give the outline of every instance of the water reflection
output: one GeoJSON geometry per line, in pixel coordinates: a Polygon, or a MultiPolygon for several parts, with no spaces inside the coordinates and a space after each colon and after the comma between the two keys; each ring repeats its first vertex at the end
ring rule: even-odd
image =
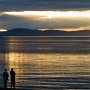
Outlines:
{"type": "MultiPolygon", "coordinates": [[[[2,40],[0,37],[0,76],[0,84],[2,87],[2,72],[4,68],[7,68],[9,72],[11,68],[14,68],[16,72],[16,87],[25,88],[44,88],[53,90],[68,89],[90,89],[90,59],[90,49],[90,37],[48,37],[16,37],[10,36],[12,37],[4,37],[2,40]],[[24,53],[27,52],[29,53],[24,53]]],[[[10,86],[10,79],[9,77],[9,82],[8,86],[10,86]]]]}
{"type": "Polygon", "coordinates": [[[51,37],[47,36],[49,37],[45,36],[47,37],[41,36],[43,37],[38,36],[34,37],[36,36],[31,37],[33,36],[9,36],[11,37],[6,37],[8,42],[8,46],[9,52],[19,52],[24,53],[22,52],[26,53],[24,52],[29,53],[39,53],[37,52],[42,53],[90,53],[90,37],[78,37],[80,36],[76,37],[75,36],[73,37],[68,37],[70,36],[66,37],[65,36],[63,37],[51,37]]]}
{"type": "Polygon", "coordinates": [[[90,71],[90,59],[89,61],[90,56],[89,54],[85,55],[83,54],[79,55],[75,54],[59,54],[55,53],[51,54],[49,53],[45,54],[35,53],[16,53],[10,52],[12,53],[7,53],[8,58],[6,60],[9,71],[13,67],[15,69],[16,73],[16,86],[19,87],[25,87],[29,88],[33,86],[36,87],[40,87],[42,86],[46,88],[55,88],[53,87],[60,88],[67,88],[65,87],[72,88],[76,88],[76,86],[78,86],[82,88],[87,86],[86,83],[89,84],[90,71]]]}
{"type": "Polygon", "coordinates": [[[7,38],[6,38],[4,36],[2,37],[2,36],[0,36],[0,86],[2,86],[3,85],[2,73],[6,67],[7,68],[7,62],[6,62],[6,59],[7,59],[7,54],[4,53],[5,52],[8,50],[8,44],[7,43],[8,41],[7,41],[7,38]],[[4,53],[4,54],[3,53],[4,53]]]}

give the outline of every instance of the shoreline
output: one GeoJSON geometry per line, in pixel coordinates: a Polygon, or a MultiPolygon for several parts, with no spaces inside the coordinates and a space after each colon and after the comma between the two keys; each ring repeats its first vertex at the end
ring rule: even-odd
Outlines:
{"type": "Polygon", "coordinates": [[[40,88],[34,88],[28,89],[30,88],[27,89],[23,88],[25,89],[19,88],[14,88],[16,89],[12,88],[6,88],[0,87],[0,90],[47,90],[43,88],[44,89],[40,88]]]}
{"type": "Polygon", "coordinates": [[[0,90],[41,90],[39,89],[27,89],[17,88],[13,89],[15,88],[6,88],[0,87],[0,90]]]}
{"type": "Polygon", "coordinates": [[[12,88],[13,89],[9,88],[6,88],[0,87],[0,90],[33,90],[31,89],[24,89],[14,88],[16,89],[12,88]]]}

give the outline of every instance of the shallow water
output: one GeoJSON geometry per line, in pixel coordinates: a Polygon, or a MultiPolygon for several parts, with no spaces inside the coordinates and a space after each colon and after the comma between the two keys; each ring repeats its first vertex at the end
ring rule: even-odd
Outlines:
{"type": "MultiPolygon", "coordinates": [[[[1,48],[2,52],[0,54],[0,86],[3,86],[2,73],[5,67],[6,68],[7,68],[9,72],[11,68],[15,68],[14,69],[16,73],[16,88],[41,88],[41,90],[45,90],[43,89],[50,90],[57,90],[64,89],[62,90],[73,89],[79,90],[84,89],[90,89],[90,60],[89,46],[90,48],[89,41],[90,37],[81,38],[83,37],[73,38],[68,37],[67,41],[65,37],[62,40],[62,37],[56,37],[52,39],[51,37],[47,39],[45,37],[41,39],[40,37],[36,38],[32,37],[7,37],[9,38],[3,37],[5,38],[1,41],[5,41],[0,44],[2,46],[1,48]],[[4,51],[9,51],[2,53],[4,48],[4,51]],[[83,50],[85,52],[82,52],[82,48],[83,50]],[[67,52],[63,51],[66,50],[67,52]],[[57,51],[56,49],[57,47],[57,51]],[[39,43],[41,44],[38,44],[39,43]],[[75,48],[76,47],[78,48],[75,48]],[[71,51],[68,51],[69,50],[71,51]]],[[[10,87],[10,78],[9,76],[8,87],[10,87]]]]}

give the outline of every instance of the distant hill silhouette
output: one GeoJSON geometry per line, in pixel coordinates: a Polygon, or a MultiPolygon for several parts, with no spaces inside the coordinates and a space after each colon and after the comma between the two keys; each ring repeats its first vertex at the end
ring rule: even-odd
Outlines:
{"type": "Polygon", "coordinates": [[[43,31],[39,30],[35,30],[20,28],[14,28],[16,29],[12,29],[5,32],[0,32],[0,36],[90,36],[90,30],[85,30],[75,31],[71,31],[67,32],[69,31],[57,30],[47,30],[43,31]]]}

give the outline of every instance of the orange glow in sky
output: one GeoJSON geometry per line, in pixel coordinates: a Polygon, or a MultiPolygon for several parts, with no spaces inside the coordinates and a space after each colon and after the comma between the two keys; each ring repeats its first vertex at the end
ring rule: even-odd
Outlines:
{"type": "Polygon", "coordinates": [[[39,30],[43,30],[41,31],[48,30],[62,30],[67,31],[71,31],[84,30],[90,30],[90,26],[85,26],[87,27],[83,27],[73,28],[55,28],[43,29],[37,29],[39,30]]]}

